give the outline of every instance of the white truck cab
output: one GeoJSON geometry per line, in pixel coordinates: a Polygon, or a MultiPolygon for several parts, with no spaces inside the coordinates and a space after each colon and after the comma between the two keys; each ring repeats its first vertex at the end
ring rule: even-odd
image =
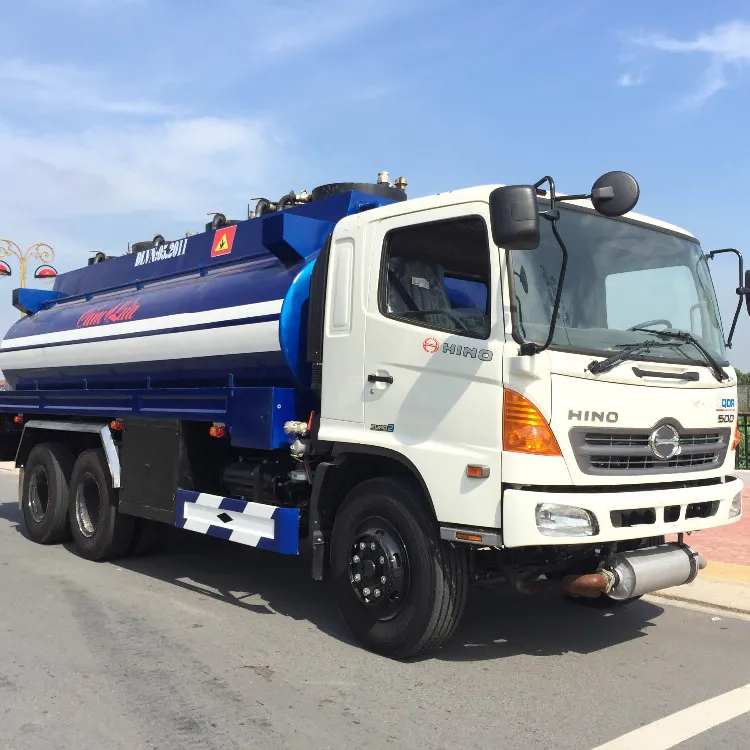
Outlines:
{"type": "Polygon", "coordinates": [[[733,478],[736,423],[736,377],[728,365],[716,300],[706,261],[697,240],[683,229],[631,212],[615,219],[596,214],[589,200],[577,200],[560,210],[559,231],[571,249],[552,346],[532,355],[519,352],[523,338],[543,343],[548,331],[562,255],[547,224],[535,250],[505,250],[492,243],[489,198],[497,186],[485,186],[411,200],[343,219],[333,234],[329,264],[320,437],[328,441],[379,446],[403,455],[424,477],[440,525],[471,526],[489,530],[507,547],[624,540],[636,535],[657,536],[718,526],[736,520],[741,483],[733,478]],[[721,381],[693,345],[660,334],[672,328],[693,332],[721,364],[721,381]],[[589,365],[646,340],[652,347],[601,373],[590,372],[589,365]]]}
{"type": "Polygon", "coordinates": [[[694,237],[676,226],[631,212],[639,191],[630,175],[610,173],[586,196],[564,197],[534,186],[483,186],[406,201],[344,218],[333,232],[328,259],[320,440],[398,459],[418,478],[435,516],[442,542],[467,553],[524,592],[559,585],[569,596],[613,604],[693,579],[706,562],[684,542],[683,534],[736,522],[741,516],[742,482],[733,475],[737,442],[735,374],[729,364],[707,257],[694,237]],[[679,544],[664,544],[670,534],[679,534],[679,544]]]}

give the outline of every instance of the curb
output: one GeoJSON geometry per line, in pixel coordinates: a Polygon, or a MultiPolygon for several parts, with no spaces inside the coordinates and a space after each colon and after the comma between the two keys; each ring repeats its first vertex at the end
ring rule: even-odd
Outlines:
{"type": "Polygon", "coordinates": [[[643,596],[643,600],[663,608],[673,607],[702,613],[712,615],[712,619],[720,620],[724,617],[750,622],[750,613],[733,609],[728,609],[722,608],[715,604],[706,604],[693,600],[672,598],[668,598],[654,594],[643,596]]]}
{"type": "Polygon", "coordinates": [[[702,575],[702,579],[736,583],[745,583],[750,584],[750,566],[742,564],[713,561],[708,560],[706,568],[702,575]]]}
{"type": "Polygon", "coordinates": [[[709,610],[717,610],[725,613],[750,616],[750,566],[709,561],[706,570],[693,583],[655,592],[651,596],[665,603],[679,603],[709,610]]]}
{"type": "Polygon", "coordinates": [[[698,598],[679,595],[661,591],[648,596],[656,601],[667,603],[680,603],[688,605],[692,605],[708,611],[720,611],[729,614],[733,614],[742,615],[750,617],[750,607],[735,606],[711,601],[703,601],[698,598]]]}

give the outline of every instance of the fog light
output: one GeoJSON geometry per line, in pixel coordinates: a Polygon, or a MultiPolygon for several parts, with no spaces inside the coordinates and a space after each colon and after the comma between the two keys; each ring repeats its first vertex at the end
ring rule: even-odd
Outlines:
{"type": "Polygon", "coordinates": [[[729,519],[734,518],[741,515],[742,511],[742,491],[733,498],[730,508],[729,513],[729,519]]]}
{"type": "Polygon", "coordinates": [[[536,506],[536,525],[542,535],[553,537],[571,536],[580,537],[593,536],[599,532],[595,517],[591,512],[579,507],[547,503],[541,503],[536,506]]]}

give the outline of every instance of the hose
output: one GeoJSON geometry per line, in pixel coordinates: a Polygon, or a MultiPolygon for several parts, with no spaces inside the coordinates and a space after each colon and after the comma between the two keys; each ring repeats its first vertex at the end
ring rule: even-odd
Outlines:
{"type": "Polygon", "coordinates": [[[296,193],[292,190],[281,198],[278,203],[277,208],[278,211],[281,211],[285,209],[289,203],[293,204],[296,199],[296,193]]]}

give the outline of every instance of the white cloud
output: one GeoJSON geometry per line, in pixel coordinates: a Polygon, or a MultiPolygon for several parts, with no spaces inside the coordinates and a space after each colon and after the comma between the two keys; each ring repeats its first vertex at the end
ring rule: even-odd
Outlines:
{"type": "Polygon", "coordinates": [[[127,7],[144,5],[150,0],[33,0],[34,3],[44,8],[76,12],[81,11],[87,12],[100,9],[108,11],[121,6],[127,7]]]}
{"type": "Polygon", "coordinates": [[[740,20],[732,22],[715,27],[711,32],[700,33],[695,39],[688,41],[679,40],[665,35],[655,34],[638,39],[639,43],[669,52],[700,52],[709,53],[724,62],[750,61],[750,23],[740,20]]]}
{"type": "Polygon", "coordinates": [[[700,79],[697,88],[683,100],[683,104],[689,107],[698,108],[702,106],[712,97],[719,92],[729,87],[729,83],[725,74],[724,67],[721,63],[714,61],[704,73],[700,79]]]}
{"type": "MultiPolygon", "coordinates": [[[[341,39],[384,21],[392,21],[394,17],[414,13],[428,5],[427,0],[381,0],[369,3],[350,0],[288,0],[282,3],[267,5],[250,15],[249,23],[257,28],[257,13],[263,14],[262,32],[256,40],[260,52],[266,55],[278,55],[289,54],[335,42],[341,39]]],[[[372,55],[388,54],[387,39],[383,39],[383,48],[373,48],[372,55]]],[[[290,60],[290,73],[293,73],[294,60],[290,60]]],[[[285,74],[283,68],[278,73],[285,74]]]]}
{"type": "Polygon", "coordinates": [[[645,70],[637,73],[625,73],[620,76],[617,81],[617,84],[622,87],[634,87],[644,85],[646,78],[645,70]]]}
{"type": "Polygon", "coordinates": [[[192,116],[148,97],[128,96],[122,85],[73,65],[32,62],[17,58],[0,60],[0,200],[7,225],[8,215],[34,222],[59,218],[151,211],[173,216],[184,216],[207,210],[220,196],[237,194],[261,174],[275,148],[271,125],[261,118],[192,116]]]}
{"type": "Polygon", "coordinates": [[[163,123],[110,126],[81,131],[49,134],[28,134],[0,124],[0,202],[4,213],[30,220],[93,216],[153,210],[172,217],[196,216],[212,208],[217,200],[243,203],[253,189],[258,189],[268,172],[269,161],[279,156],[272,124],[261,119],[204,117],[171,120],[163,123]]]}
{"type": "Polygon", "coordinates": [[[0,59],[0,98],[6,106],[12,100],[26,108],[36,106],[46,111],[91,112],[115,115],[144,116],[169,114],[173,110],[162,103],[138,96],[120,96],[112,92],[112,86],[100,76],[68,64],[34,63],[20,58],[0,59]]]}
{"type": "Polygon", "coordinates": [[[740,66],[750,62],[750,23],[741,20],[737,20],[729,23],[716,26],[712,31],[699,33],[694,39],[683,40],[662,34],[652,34],[639,37],[634,40],[637,44],[663,52],[679,54],[702,53],[710,56],[709,65],[698,82],[697,88],[685,98],[684,105],[698,107],[703,105],[718,92],[729,87],[730,83],[727,72],[728,68],[740,66]]]}

